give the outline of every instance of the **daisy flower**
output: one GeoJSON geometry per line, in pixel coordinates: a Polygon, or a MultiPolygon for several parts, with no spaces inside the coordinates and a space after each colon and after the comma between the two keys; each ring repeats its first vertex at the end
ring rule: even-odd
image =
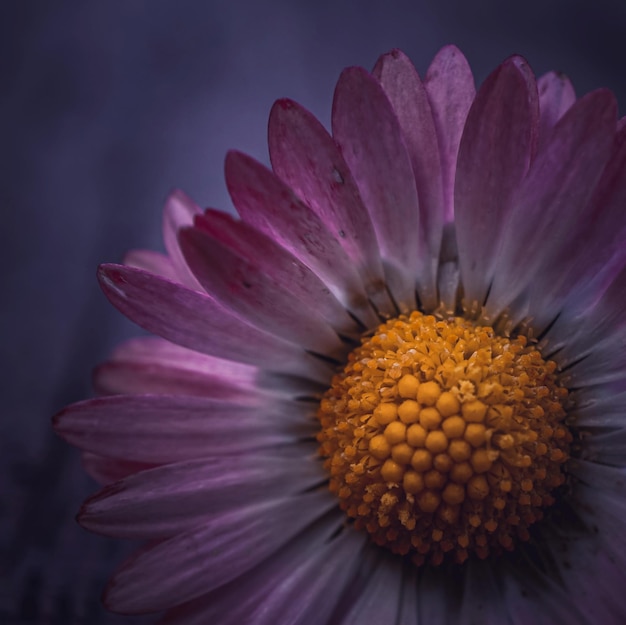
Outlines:
{"type": "Polygon", "coordinates": [[[271,170],[239,151],[227,154],[225,179],[239,218],[199,206],[178,191],[166,201],[163,231],[167,254],[134,250],[122,265],[104,264],[97,273],[106,296],[122,313],[156,336],[123,343],[95,373],[98,397],[68,407],[55,418],[56,432],[83,451],[85,469],[105,486],[82,506],[78,521],[88,530],[146,544],[117,570],[105,591],[104,602],[113,611],[129,614],[161,612],[167,624],[315,624],[618,624],[626,620],[626,459],[626,320],[624,304],[626,281],[626,130],[611,92],[602,89],[577,98],[567,77],[553,72],[536,79],[524,58],[513,56],[500,65],[477,90],[468,63],[456,47],[440,50],[422,79],[399,50],[381,56],[372,72],[350,67],[339,76],[332,107],[332,135],[306,110],[291,100],[276,101],[268,120],[271,170]]]}

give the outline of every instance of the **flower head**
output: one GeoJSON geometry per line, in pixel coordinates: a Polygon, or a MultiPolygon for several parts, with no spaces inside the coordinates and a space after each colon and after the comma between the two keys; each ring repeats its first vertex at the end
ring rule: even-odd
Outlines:
{"type": "Polygon", "coordinates": [[[59,434],[82,449],[86,470],[106,486],[84,504],[78,519],[88,529],[112,536],[147,540],[147,546],[122,565],[104,593],[107,606],[122,613],[165,612],[166,623],[471,623],[621,623],[625,617],[626,547],[624,524],[626,363],[624,288],[626,284],[626,131],[611,93],[601,89],[577,99],[568,78],[552,72],[536,80],[526,61],[517,55],[503,62],[476,91],[469,65],[456,47],[441,49],[422,80],[401,51],[383,55],[372,72],[350,67],[340,76],[332,106],[332,136],[300,104],[279,99],[269,117],[270,170],[238,151],[226,156],[226,181],[240,220],[210,208],[203,212],[180,191],[169,197],[164,216],[165,253],[131,251],[124,265],[102,265],[98,275],[105,294],[121,312],[160,338],[140,338],[122,345],[95,373],[100,397],[68,407],[54,419],[59,434]]]}

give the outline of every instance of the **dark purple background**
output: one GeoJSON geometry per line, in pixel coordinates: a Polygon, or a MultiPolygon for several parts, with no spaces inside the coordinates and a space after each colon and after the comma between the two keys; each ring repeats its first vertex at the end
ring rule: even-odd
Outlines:
{"type": "Polygon", "coordinates": [[[89,395],[90,370],[114,344],[138,331],[109,306],[96,285],[95,268],[101,261],[119,261],[128,247],[160,247],[160,210],[167,192],[175,186],[183,188],[203,205],[231,209],[221,174],[224,153],[233,146],[266,161],[266,118],[273,100],[286,95],[303,103],[328,124],[333,85],[342,67],[355,64],[371,67],[379,54],[395,46],[405,50],[423,74],[435,52],[446,43],[456,43],[468,57],[479,80],[513,51],[525,54],[537,73],[559,68],[570,75],[579,94],[600,86],[610,86],[625,103],[626,4],[623,0],[506,2],[502,0],[305,1],[57,0],[1,0],[0,9],[1,124],[2,292],[2,400],[0,472],[0,623],[101,623],[136,622],[106,615],[97,598],[107,574],[121,557],[120,544],[86,534],[72,520],[81,500],[96,486],[81,473],[75,452],[51,435],[50,416],[64,405],[89,395]]]}

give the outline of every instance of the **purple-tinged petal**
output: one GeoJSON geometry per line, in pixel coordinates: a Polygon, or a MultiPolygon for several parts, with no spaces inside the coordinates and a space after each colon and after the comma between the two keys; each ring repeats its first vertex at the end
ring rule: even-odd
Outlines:
{"type": "Polygon", "coordinates": [[[187,265],[180,249],[178,241],[178,233],[181,228],[193,225],[195,216],[201,214],[201,209],[185,194],[178,189],[169,195],[164,209],[162,229],[165,247],[178,277],[178,280],[191,289],[200,290],[200,286],[187,265]]]}
{"type": "Polygon", "coordinates": [[[622,468],[626,468],[626,427],[615,429],[602,434],[595,434],[585,437],[582,443],[582,457],[603,464],[607,464],[622,468]]]}
{"type": "Polygon", "coordinates": [[[90,477],[92,477],[98,484],[103,485],[118,481],[141,471],[153,468],[156,465],[147,463],[128,461],[102,456],[88,452],[82,452],[81,457],[82,466],[90,477]]]}
{"type": "Polygon", "coordinates": [[[94,373],[94,387],[99,394],[144,394],[149,393],[194,395],[207,396],[223,399],[234,399],[246,394],[257,395],[260,391],[258,384],[260,373],[256,367],[216,358],[181,347],[155,337],[142,337],[125,342],[117,348],[108,360],[97,368],[94,373]]]}
{"type": "MultiPolygon", "coordinates": [[[[593,309],[586,314],[577,325],[570,329],[570,339],[556,355],[555,359],[561,367],[567,369],[563,376],[564,383],[573,388],[606,383],[626,376],[626,310],[624,306],[624,294],[626,290],[626,265],[598,301],[593,309]]],[[[562,331],[567,330],[565,323],[562,331]]]]}
{"type": "Polygon", "coordinates": [[[304,376],[327,383],[331,375],[328,367],[293,343],[289,343],[247,323],[206,295],[139,270],[117,265],[102,265],[99,270],[100,283],[109,300],[124,314],[143,328],[179,345],[218,357],[260,366],[269,370],[304,376]]]}
{"type": "Polygon", "coordinates": [[[255,266],[262,273],[297,300],[301,309],[314,312],[315,316],[322,316],[340,334],[350,336],[361,336],[358,327],[326,285],[307,267],[290,253],[271,239],[248,224],[218,211],[207,210],[204,214],[196,219],[196,227],[227,248],[229,253],[234,254],[255,266]]]}
{"type": "Polygon", "coordinates": [[[343,305],[362,319],[369,307],[361,278],[341,246],[327,228],[321,218],[299,199],[289,187],[264,166],[243,153],[232,151],[227,154],[225,165],[226,183],[233,202],[242,219],[280,244],[314,272],[331,290],[343,305]]]}
{"type": "MultiPolygon", "coordinates": [[[[229,379],[199,373],[168,365],[138,363],[130,361],[108,361],[98,366],[94,373],[94,388],[99,395],[129,394],[166,394],[211,397],[223,400],[235,399],[249,390],[230,383],[229,379]]],[[[250,392],[255,392],[254,387],[250,387],[250,392]]]]}
{"type": "Polygon", "coordinates": [[[454,46],[446,46],[436,55],[427,72],[424,82],[424,86],[428,95],[438,139],[443,189],[444,217],[446,222],[452,221],[454,214],[454,189],[458,150],[467,116],[475,96],[474,80],[470,66],[461,52],[454,46]]]}
{"type": "Polygon", "coordinates": [[[540,77],[537,82],[539,96],[540,112],[540,119],[539,140],[542,145],[546,141],[552,129],[560,119],[574,103],[576,99],[575,91],[569,78],[563,74],[558,72],[550,72],[540,77]]]}
{"type": "Polygon", "coordinates": [[[510,625],[510,620],[503,609],[501,602],[492,600],[499,596],[500,590],[495,579],[496,574],[493,570],[492,563],[486,563],[478,560],[470,559],[467,564],[464,571],[463,586],[461,604],[455,622],[459,625],[474,625],[478,623],[482,625],[510,625]]]}
{"type": "Polygon", "coordinates": [[[291,100],[283,99],[275,103],[270,114],[268,135],[270,156],[274,171],[323,221],[341,245],[350,259],[358,268],[370,297],[376,299],[376,293],[384,289],[384,279],[376,237],[373,226],[360,196],[351,172],[335,142],[322,125],[310,112],[291,100]]]}
{"type": "Polygon", "coordinates": [[[617,467],[604,465],[578,458],[568,463],[568,473],[576,477],[579,481],[588,486],[591,492],[600,492],[605,493],[609,496],[618,498],[622,502],[626,501],[626,467],[617,467]]]}
{"type": "Polygon", "coordinates": [[[206,233],[196,228],[181,230],[180,243],[187,262],[199,282],[208,293],[226,307],[233,310],[241,317],[249,320],[257,327],[271,334],[301,346],[305,349],[328,356],[341,357],[344,348],[338,336],[325,320],[303,306],[291,292],[281,287],[272,277],[267,275],[255,264],[246,260],[206,233]]]}
{"type": "Polygon", "coordinates": [[[528,82],[523,60],[515,57],[505,62],[486,79],[479,91],[469,113],[459,148],[455,190],[455,220],[461,275],[464,291],[464,307],[472,315],[480,311],[498,262],[500,234],[506,221],[512,197],[528,169],[536,140],[538,112],[536,86],[528,82]]]}
{"type": "MultiPolygon", "coordinates": [[[[274,625],[278,623],[288,623],[292,625],[332,625],[329,619],[347,584],[354,575],[359,564],[365,536],[349,530],[341,533],[338,537],[326,542],[320,541],[309,557],[295,556],[285,563],[281,571],[277,571],[276,567],[260,567],[255,580],[242,589],[239,582],[235,591],[223,594],[219,588],[209,598],[200,600],[193,611],[202,615],[202,623],[218,622],[222,625],[237,625],[248,622],[257,625],[274,625]]],[[[190,623],[183,615],[189,608],[180,614],[180,621],[176,618],[166,619],[164,623],[190,623]]]]}
{"type": "Polygon", "coordinates": [[[324,490],[268,503],[249,506],[219,515],[204,523],[201,527],[177,536],[139,553],[125,562],[113,578],[105,592],[105,605],[114,611],[128,614],[159,611],[198,597],[237,578],[275,552],[305,528],[335,505],[333,498],[324,490]]]}
{"type": "MultiPolygon", "coordinates": [[[[424,231],[429,250],[429,259],[432,274],[436,275],[440,251],[444,219],[443,190],[440,157],[437,134],[427,93],[418,74],[408,57],[399,50],[394,50],[379,59],[373,71],[373,75],[378,78],[391,103],[398,120],[411,162],[418,193],[421,226],[424,231]]],[[[432,296],[433,302],[424,301],[423,288],[420,292],[422,303],[426,308],[437,306],[436,293],[432,296]]]]}
{"type": "MultiPolygon", "coordinates": [[[[339,511],[335,510],[310,525],[280,550],[236,579],[192,601],[168,611],[160,621],[159,625],[205,625],[210,622],[222,625],[237,625],[248,622],[256,622],[265,613],[264,604],[274,605],[275,600],[280,600],[280,589],[290,586],[289,578],[292,572],[306,570],[311,563],[329,561],[339,552],[343,557],[343,562],[331,569],[325,579],[339,581],[334,589],[328,592],[340,594],[344,590],[340,580],[353,576],[353,567],[359,565],[365,536],[362,532],[341,531],[343,520],[339,511]]],[[[309,582],[322,581],[321,576],[310,572],[309,582]]],[[[327,595],[323,600],[325,610],[334,605],[327,595]]],[[[326,620],[314,621],[314,625],[327,625],[326,620]]],[[[313,618],[322,605],[318,604],[314,608],[313,618]]]]}
{"type": "Polygon", "coordinates": [[[570,236],[573,228],[587,204],[608,159],[613,142],[616,125],[616,104],[613,95],[605,90],[598,90],[583,97],[574,104],[557,124],[534,161],[529,172],[512,201],[512,206],[502,232],[498,265],[486,305],[488,318],[496,318],[527,286],[541,269],[552,261],[554,250],[570,236]]]}
{"type": "Polygon", "coordinates": [[[320,545],[312,557],[303,559],[293,567],[281,583],[270,586],[265,582],[266,595],[250,614],[251,620],[256,625],[274,625],[281,622],[293,625],[322,625],[329,624],[332,611],[337,604],[344,590],[357,571],[366,537],[348,529],[343,531],[337,538],[320,545]]]}
{"type": "Polygon", "coordinates": [[[424,232],[420,229],[419,204],[413,172],[398,120],[379,82],[362,68],[350,68],[342,72],[335,90],[332,112],[333,134],[352,173],[373,222],[390,290],[401,310],[406,311],[415,309],[415,290],[418,286],[430,298],[435,291],[435,278],[425,260],[427,256],[424,232]],[[415,276],[421,281],[416,284],[415,276]]]}
{"type": "Polygon", "coordinates": [[[355,591],[356,595],[344,614],[341,613],[339,622],[343,625],[360,625],[365,622],[378,623],[396,623],[400,612],[400,592],[402,588],[402,582],[403,568],[397,558],[386,552],[381,551],[379,559],[355,591]]]}
{"type": "MultiPolygon", "coordinates": [[[[571,394],[575,404],[575,409],[572,416],[573,423],[578,427],[626,427],[626,414],[624,410],[626,403],[626,390],[613,392],[605,390],[616,388],[610,384],[608,386],[596,385],[590,388],[586,387],[578,389],[571,394]]],[[[621,386],[626,386],[626,375],[621,386]]]]}
{"type": "Polygon", "coordinates": [[[535,566],[531,561],[517,561],[502,572],[497,571],[502,587],[502,604],[511,625],[554,625],[558,623],[576,623],[580,625],[591,625],[572,602],[569,590],[565,591],[560,583],[535,566]]]}
{"type": "Polygon", "coordinates": [[[432,625],[450,625],[458,613],[458,585],[450,583],[450,577],[440,568],[430,569],[428,575],[422,574],[419,578],[419,584],[417,590],[419,599],[418,604],[418,623],[432,625]],[[442,611],[442,606],[448,608],[442,611]]]}
{"type": "Polygon", "coordinates": [[[131,250],[124,256],[123,263],[124,265],[144,270],[164,278],[171,281],[178,282],[180,278],[174,267],[170,258],[164,254],[150,250],[131,250]]]}
{"type": "Polygon", "coordinates": [[[118,395],[79,402],[66,408],[54,417],[54,427],[58,434],[72,445],[99,455],[138,462],[160,464],[210,456],[238,453],[290,444],[313,433],[315,428],[308,405],[291,402],[252,402],[244,396],[244,403],[239,404],[207,398],[159,395],[118,395]]]}
{"type": "MultiPolygon", "coordinates": [[[[581,625],[612,624],[621,625],[624,616],[622,599],[626,582],[626,576],[619,547],[624,532],[623,523],[611,545],[607,547],[602,544],[602,537],[606,531],[602,526],[602,514],[593,514],[595,527],[601,527],[598,535],[590,534],[581,537],[579,532],[573,536],[559,533],[547,537],[545,548],[558,567],[556,573],[560,579],[559,585],[553,584],[551,589],[547,584],[546,589],[557,591],[543,594],[541,606],[552,619],[545,621],[546,625],[557,623],[581,623],[581,625]],[[567,542],[567,548],[563,549],[564,538],[567,542]],[[565,593],[561,588],[567,589],[565,593]]],[[[578,512],[586,517],[585,509],[578,512]]],[[[546,575],[543,580],[550,583],[546,575]]]]}
{"type": "Polygon", "coordinates": [[[124,538],[148,539],[165,538],[198,526],[209,518],[236,508],[275,500],[309,490],[324,481],[325,475],[314,448],[304,445],[287,453],[277,450],[181,462],[143,471],[102,489],[83,504],[78,520],[83,527],[97,533],[124,538]]]}
{"type": "Polygon", "coordinates": [[[624,207],[626,203],[626,177],[623,173],[626,167],[626,127],[616,134],[611,155],[590,201],[572,228],[572,235],[561,241],[554,240],[555,249],[552,260],[543,267],[529,286],[533,326],[539,333],[559,315],[558,327],[553,327],[548,334],[548,341],[554,343],[559,339],[572,345],[572,329],[559,327],[582,313],[597,301],[615,276],[615,271],[626,263],[626,226],[623,219],[624,207]]]}
{"type": "Polygon", "coordinates": [[[396,625],[420,625],[419,612],[418,606],[420,601],[417,585],[418,569],[412,566],[406,566],[403,573],[402,586],[400,594],[400,601],[399,612],[396,625]]]}

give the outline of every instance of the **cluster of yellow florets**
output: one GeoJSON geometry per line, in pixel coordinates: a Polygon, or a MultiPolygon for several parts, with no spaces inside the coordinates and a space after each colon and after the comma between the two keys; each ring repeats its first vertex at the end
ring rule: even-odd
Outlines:
{"type": "Polygon", "coordinates": [[[515,539],[528,539],[528,527],[542,516],[542,509],[554,502],[551,492],[565,481],[562,469],[572,437],[562,423],[567,392],[556,383],[554,362],[545,362],[537,350],[527,345],[524,336],[512,339],[496,336],[491,327],[477,327],[459,317],[443,321],[416,312],[384,323],[352,353],[343,372],[335,377],[319,408],[321,452],[330,475],[330,487],[358,528],[366,528],[375,542],[401,554],[410,554],[418,565],[426,560],[438,565],[449,551],[462,563],[471,551],[484,558],[490,551],[511,550],[515,539]]]}

